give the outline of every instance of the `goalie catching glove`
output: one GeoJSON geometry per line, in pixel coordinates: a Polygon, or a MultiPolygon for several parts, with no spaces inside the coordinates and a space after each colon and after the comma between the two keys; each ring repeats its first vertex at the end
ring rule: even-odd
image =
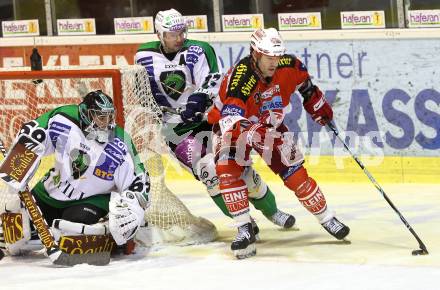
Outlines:
{"type": "Polygon", "coordinates": [[[144,197],[138,195],[131,191],[125,191],[121,193],[113,192],[112,191],[109,206],[109,228],[112,235],[118,245],[123,245],[130,239],[134,238],[140,226],[144,225],[144,216],[145,214],[143,206],[146,208],[148,205],[147,201],[138,200],[138,198],[142,199],[144,197]]]}

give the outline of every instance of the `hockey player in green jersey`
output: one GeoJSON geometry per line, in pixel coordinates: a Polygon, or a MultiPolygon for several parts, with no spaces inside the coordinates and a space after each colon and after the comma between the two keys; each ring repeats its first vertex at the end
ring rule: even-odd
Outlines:
{"type": "MultiPolygon", "coordinates": [[[[163,124],[164,122],[163,134],[172,153],[184,168],[191,172],[196,179],[202,181],[211,197],[225,215],[231,216],[220,193],[218,179],[213,161],[211,132],[213,124],[209,124],[203,117],[210,106],[211,101],[217,94],[222,75],[219,71],[216,54],[213,48],[206,42],[187,39],[187,28],[186,23],[182,15],[174,9],[158,12],[155,19],[155,27],[159,40],[142,44],[137,51],[135,58],[136,63],[143,65],[148,72],[151,89],[157,104],[164,109],[163,124]],[[167,113],[171,111],[178,113],[167,113]]],[[[275,197],[271,191],[252,167],[248,167],[243,173],[243,177],[250,189],[249,194],[251,203],[275,224],[285,228],[290,228],[295,224],[295,219],[292,215],[285,213],[277,208],[275,197]]],[[[254,221],[254,230],[257,234],[259,230],[254,221]]]]}
{"type": "MultiPolygon", "coordinates": [[[[139,227],[145,224],[144,211],[148,207],[149,177],[138,157],[136,150],[128,134],[120,127],[115,124],[115,108],[110,97],[99,90],[88,93],[79,105],[67,105],[56,108],[23,125],[12,146],[11,151],[5,160],[22,158],[27,166],[21,168],[20,175],[2,164],[0,171],[0,176],[10,187],[17,191],[23,190],[35,172],[43,156],[53,155],[55,160],[53,166],[31,191],[41,211],[49,226],[53,224],[69,224],[62,221],[73,222],[84,226],[97,224],[99,220],[108,214],[108,229],[118,245],[122,245],[134,237],[139,227]],[[24,161],[23,156],[33,156],[24,161]]],[[[22,228],[26,231],[21,239],[5,245],[11,255],[20,254],[30,238],[29,219],[26,212],[21,208],[17,197],[6,205],[6,210],[22,213],[22,228]]],[[[82,234],[85,232],[73,233],[68,230],[63,235],[82,234]]]]}

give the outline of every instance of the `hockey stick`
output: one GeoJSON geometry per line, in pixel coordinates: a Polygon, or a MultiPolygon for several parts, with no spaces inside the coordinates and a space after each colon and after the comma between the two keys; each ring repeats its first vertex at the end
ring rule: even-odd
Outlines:
{"type": "Polygon", "coordinates": [[[331,121],[327,125],[334,133],[352,157],[357,163],[367,176],[376,188],[382,195],[387,202],[400,218],[406,227],[411,233],[415,238],[419,244],[420,249],[412,251],[412,255],[425,255],[429,254],[429,253],[425,245],[410,225],[404,217],[388,197],[382,188],[358,158],[349,148],[342,138],[339,136],[339,132],[335,125],[331,121]]]}
{"type": "MultiPolygon", "coordinates": [[[[100,254],[93,254],[71,255],[62,251],[61,250],[56,242],[54,237],[47,224],[33,196],[30,192],[28,186],[26,186],[25,190],[18,193],[20,200],[24,205],[32,222],[34,225],[41,241],[44,246],[47,255],[53,264],[64,266],[71,266],[82,263],[87,263],[95,265],[99,265],[108,264],[108,262],[103,262],[100,254]]],[[[0,140],[0,150],[3,157],[6,157],[6,149],[1,138],[0,140]]]]}
{"type": "MultiPolygon", "coordinates": [[[[180,113],[184,110],[181,108],[175,108],[164,106],[160,106],[160,110],[163,112],[168,113],[174,115],[180,115],[180,113]]],[[[202,121],[203,120],[204,122],[207,118],[206,114],[205,114],[201,112],[198,112],[194,115],[198,116],[203,115],[202,121]]]]}

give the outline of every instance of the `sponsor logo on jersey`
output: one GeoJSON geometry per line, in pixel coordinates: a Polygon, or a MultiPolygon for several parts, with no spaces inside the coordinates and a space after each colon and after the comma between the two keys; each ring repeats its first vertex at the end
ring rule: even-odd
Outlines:
{"type": "Polygon", "coordinates": [[[175,70],[171,71],[167,71],[161,72],[160,76],[159,77],[163,90],[167,95],[168,96],[174,100],[177,101],[186,88],[186,77],[183,71],[179,70],[175,70]]]}
{"type": "Polygon", "coordinates": [[[283,107],[281,96],[274,96],[271,100],[263,102],[261,107],[260,109],[260,113],[264,113],[263,112],[272,110],[277,109],[282,109],[283,107]]]}
{"type": "Polygon", "coordinates": [[[193,65],[197,63],[199,58],[199,56],[195,54],[188,53],[186,56],[185,60],[188,67],[190,67],[190,65],[193,65]]]}
{"type": "Polygon", "coordinates": [[[68,133],[70,131],[71,127],[71,126],[56,121],[52,121],[49,128],[50,131],[57,131],[61,133],[68,133]]]}
{"type": "Polygon", "coordinates": [[[118,149],[122,151],[123,154],[126,155],[128,150],[127,147],[127,146],[123,140],[118,137],[115,137],[113,141],[110,143],[108,144],[115,144],[118,149]]]}
{"type": "Polygon", "coordinates": [[[244,114],[244,110],[241,108],[237,106],[233,105],[225,105],[222,110],[221,113],[222,116],[232,115],[235,116],[243,116],[244,114]]]}
{"type": "Polygon", "coordinates": [[[256,92],[258,93],[255,93],[253,97],[255,102],[255,104],[258,104],[256,105],[260,104],[260,103],[262,99],[261,93],[260,92],[256,92]]]}
{"type": "Polygon", "coordinates": [[[177,64],[165,64],[165,67],[166,69],[173,68],[177,67],[177,64]]]}
{"type": "Polygon", "coordinates": [[[234,71],[234,73],[231,79],[229,87],[231,91],[235,89],[238,85],[239,82],[248,69],[246,65],[244,64],[239,64],[234,71]]]}
{"type": "Polygon", "coordinates": [[[85,151],[76,149],[73,149],[70,153],[72,175],[74,179],[79,179],[86,171],[91,163],[91,157],[85,151]]]}
{"type": "Polygon", "coordinates": [[[285,57],[280,58],[278,65],[279,66],[291,66],[292,64],[293,59],[289,56],[285,56],[285,57]]]}
{"type": "Polygon", "coordinates": [[[114,178],[114,172],[110,172],[103,170],[100,168],[95,168],[93,175],[101,179],[108,180],[113,180],[114,178]]]}
{"type": "Polygon", "coordinates": [[[80,148],[81,148],[87,151],[90,151],[90,147],[87,145],[80,142],[80,148]]]}
{"type": "Polygon", "coordinates": [[[51,142],[54,148],[55,147],[56,148],[58,152],[62,152],[67,141],[67,134],[68,136],[71,129],[71,126],[59,122],[53,121],[55,122],[51,122],[48,130],[48,134],[51,142]]]}
{"type": "Polygon", "coordinates": [[[113,180],[114,178],[114,173],[119,165],[120,165],[111,158],[108,156],[103,154],[100,157],[97,164],[100,164],[94,168],[93,175],[101,179],[106,180],[113,180]]]}
{"type": "Polygon", "coordinates": [[[267,90],[261,94],[261,96],[263,100],[267,99],[271,99],[275,94],[280,94],[280,90],[279,85],[275,85],[267,90]]]}
{"type": "Polygon", "coordinates": [[[195,53],[199,55],[203,53],[203,48],[199,46],[191,45],[193,46],[189,46],[188,51],[189,52],[195,53]]]}
{"type": "Polygon", "coordinates": [[[104,152],[108,155],[114,159],[115,159],[116,162],[120,164],[123,162],[124,158],[124,156],[122,152],[109,144],[104,148],[104,152]]]}
{"type": "Polygon", "coordinates": [[[254,88],[257,81],[254,75],[251,75],[251,76],[247,82],[241,87],[241,91],[245,96],[249,96],[250,94],[254,88]]]}

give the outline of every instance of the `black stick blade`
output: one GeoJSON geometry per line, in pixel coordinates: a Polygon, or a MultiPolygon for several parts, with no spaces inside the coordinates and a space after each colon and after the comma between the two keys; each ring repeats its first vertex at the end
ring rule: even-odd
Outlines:
{"type": "Polygon", "coordinates": [[[413,256],[423,255],[427,255],[430,253],[425,249],[420,249],[416,250],[413,250],[412,253],[413,256]]]}

